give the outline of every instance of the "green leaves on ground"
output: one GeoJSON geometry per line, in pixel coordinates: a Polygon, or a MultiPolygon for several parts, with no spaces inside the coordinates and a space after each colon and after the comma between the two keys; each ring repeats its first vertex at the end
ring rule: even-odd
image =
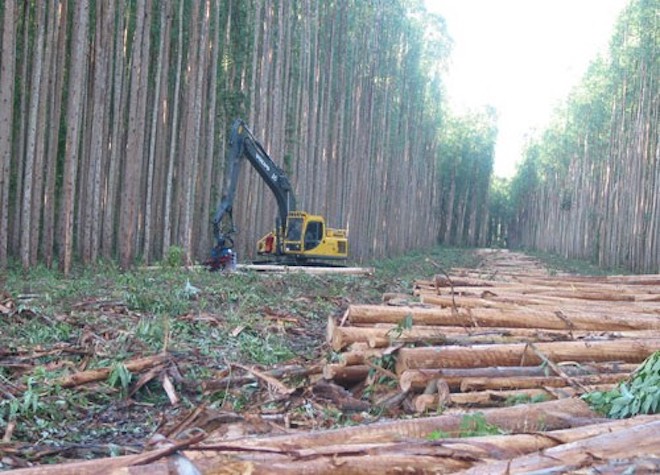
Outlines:
{"type": "Polygon", "coordinates": [[[625,418],[643,414],[654,414],[660,412],[660,351],[656,351],[632,374],[630,380],[620,383],[614,390],[585,394],[583,397],[595,410],[612,418],[625,418]]]}
{"type": "MultiPolygon", "coordinates": [[[[483,413],[479,412],[469,414],[465,414],[461,420],[457,436],[460,437],[473,437],[491,435],[501,435],[506,433],[504,430],[497,426],[488,422],[483,413]]],[[[427,437],[427,439],[432,441],[452,437],[453,435],[445,431],[437,430],[430,433],[427,437]]]]}

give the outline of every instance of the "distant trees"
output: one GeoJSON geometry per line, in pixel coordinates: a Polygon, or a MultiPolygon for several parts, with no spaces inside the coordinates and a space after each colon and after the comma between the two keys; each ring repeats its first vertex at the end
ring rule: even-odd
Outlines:
{"type": "Polygon", "coordinates": [[[564,107],[557,112],[554,122],[543,135],[530,144],[526,157],[513,183],[513,198],[515,217],[511,227],[510,238],[515,245],[537,248],[571,257],[587,258],[603,266],[620,266],[639,272],[660,273],[660,145],[659,136],[660,98],[658,83],[660,72],[659,42],[657,30],[658,0],[634,0],[622,14],[611,42],[609,58],[595,61],[564,107]]]}
{"type": "Polygon", "coordinates": [[[441,200],[442,219],[440,229],[440,240],[447,244],[458,245],[482,246],[491,242],[489,216],[489,192],[493,166],[495,141],[497,133],[495,112],[491,107],[484,110],[459,117],[449,118],[443,127],[441,136],[440,171],[440,185],[444,191],[440,196],[441,200]]]}

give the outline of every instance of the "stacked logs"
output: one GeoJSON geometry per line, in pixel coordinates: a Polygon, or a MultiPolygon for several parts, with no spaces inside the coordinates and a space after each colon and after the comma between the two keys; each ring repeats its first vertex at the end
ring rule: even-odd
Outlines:
{"type": "Polygon", "coordinates": [[[419,302],[404,301],[398,296],[380,305],[351,305],[340,323],[332,319],[328,321],[327,340],[339,357],[339,362],[325,364],[324,377],[347,388],[355,387],[367,379],[386,355],[396,362],[385,372],[398,380],[400,391],[410,396],[414,410],[422,412],[450,406],[488,407],[528,398],[551,399],[571,397],[596,390],[607,390],[623,380],[645,359],[660,348],[660,275],[602,277],[544,276],[539,273],[509,273],[500,269],[486,278],[477,271],[462,270],[457,277],[437,276],[432,280],[416,282],[414,292],[419,302]]]}

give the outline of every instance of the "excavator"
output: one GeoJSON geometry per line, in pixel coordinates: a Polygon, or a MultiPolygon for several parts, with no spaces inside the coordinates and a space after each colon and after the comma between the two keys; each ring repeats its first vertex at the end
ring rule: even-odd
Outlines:
{"type": "Polygon", "coordinates": [[[278,211],[273,230],[257,241],[257,253],[264,262],[291,265],[343,265],[348,256],[348,233],[346,229],[328,228],[323,216],[311,214],[297,208],[295,196],[289,179],[284,170],[277,166],[262,146],[256,139],[243,120],[237,118],[232,125],[229,142],[229,151],[223,185],[223,192],[212,221],[215,244],[206,263],[210,270],[224,270],[235,266],[236,260],[233,235],[237,232],[233,222],[233,205],[243,158],[247,159],[272,192],[277,203],[278,211]]]}

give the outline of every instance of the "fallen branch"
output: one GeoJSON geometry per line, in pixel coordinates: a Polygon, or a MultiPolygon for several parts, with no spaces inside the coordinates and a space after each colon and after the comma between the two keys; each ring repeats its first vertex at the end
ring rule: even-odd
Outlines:
{"type": "Polygon", "coordinates": [[[262,380],[268,384],[268,385],[276,390],[282,394],[289,395],[297,390],[294,388],[290,388],[285,385],[278,380],[267,374],[256,369],[252,368],[236,363],[232,363],[232,366],[238,368],[242,369],[252,374],[257,378],[262,380]]]}
{"type": "MultiPolygon", "coordinates": [[[[112,371],[112,367],[106,367],[84,371],[56,379],[53,383],[64,388],[68,388],[104,380],[108,378],[112,371]]],[[[125,368],[132,373],[137,373],[154,367],[164,363],[170,360],[170,355],[162,353],[161,354],[130,360],[124,363],[125,368]]]]}

